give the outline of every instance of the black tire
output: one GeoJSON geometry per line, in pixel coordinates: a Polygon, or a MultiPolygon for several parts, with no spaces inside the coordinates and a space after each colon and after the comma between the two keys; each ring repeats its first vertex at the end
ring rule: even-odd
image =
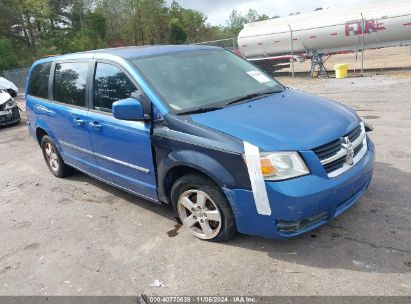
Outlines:
{"type": "Polygon", "coordinates": [[[49,136],[45,135],[44,135],[41,140],[41,147],[43,154],[43,156],[50,171],[53,175],[59,178],[60,178],[71,175],[73,172],[73,168],[70,167],[65,164],[57,148],[49,136]],[[57,166],[52,166],[50,162],[50,155],[49,157],[46,151],[48,148],[52,148],[53,154],[54,159],[56,160],[57,166]]]}
{"type": "Polygon", "coordinates": [[[21,119],[20,110],[17,110],[17,113],[18,119],[16,123],[16,125],[17,125],[21,123],[21,119]]]}
{"type": "Polygon", "coordinates": [[[203,176],[196,174],[188,174],[176,180],[171,191],[171,198],[173,206],[177,213],[178,214],[177,206],[180,196],[187,191],[194,189],[205,192],[212,200],[215,205],[216,205],[221,216],[221,227],[218,234],[211,239],[207,239],[208,241],[219,242],[223,242],[232,238],[237,232],[234,215],[227,199],[219,187],[211,180],[203,176]]]}
{"type": "Polygon", "coordinates": [[[17,96],[17,92],[11,89],[7,89],[7,92],[12,96],[10,97],[14,97],[13,98],[17,96]]]}

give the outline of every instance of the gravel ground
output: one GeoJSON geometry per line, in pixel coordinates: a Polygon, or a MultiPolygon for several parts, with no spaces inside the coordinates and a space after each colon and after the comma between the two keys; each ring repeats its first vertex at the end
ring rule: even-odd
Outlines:
{"type": "Polygon", "coordinates": [[[197,240],[175,223],[172,212],[168,207],[153,204],[108,186],[80,173],[65,179],[54,178],[48,171],[36,142],[29,137],[25,124],[0,129],[0,295],[134,295],[142,293],[152,295],[411,295],[411,102],[411,77],[376,77],[321,80],[281,79],[286,84],[343,102],[357,110],[360,116],[376,128],[371,135],[377,150],[375,173],[370,188],[355,206],[341,217],[309,234],[288,241],[274,241],[240,234],[227,243],[219,244],[197,240]]]}

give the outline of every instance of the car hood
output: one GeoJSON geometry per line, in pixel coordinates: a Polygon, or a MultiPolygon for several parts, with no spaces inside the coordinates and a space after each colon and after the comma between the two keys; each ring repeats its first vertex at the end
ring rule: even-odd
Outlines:
{"type": "Polygon", "coordinates": [[[10,81],[2,77],[0,77],[0,89],[3,90],[11,89],[15,91],[16,93],[18,90],[18,88],[10,81]]]}
{"type": "Polygon", "coordinates": [[[292,89],[287,89],[283,92],[273,94],[263,98],[248,102],[234,105],[218,110],[191,115],[191,119],[195,122],[236,137],[259,147],[264,151],[289,150],[309,150],[334,140],[346,134],[357,126],[360,120],[353,110],[339,103],[311,94],[292,89]]]}

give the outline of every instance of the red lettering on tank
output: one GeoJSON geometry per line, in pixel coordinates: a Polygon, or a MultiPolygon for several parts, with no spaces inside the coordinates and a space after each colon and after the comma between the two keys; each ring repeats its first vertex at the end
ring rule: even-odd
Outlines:
{"type": "MultiPolygon", "coordinates": [[[[345,34],[346,36],[359,35],[363,34],[363,22],[362,20],[359,20],[355,21],[351,21],[346,23],[345,26],[345,34]]],[[[369,34],[377,32],[386,29],[384,26],[383,22],[379,22],[378,20],[364,20],[364,34],[369,34]]]]}

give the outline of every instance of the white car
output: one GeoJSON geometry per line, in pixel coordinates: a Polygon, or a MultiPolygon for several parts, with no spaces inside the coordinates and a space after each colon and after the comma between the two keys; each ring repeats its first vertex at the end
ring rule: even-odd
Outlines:
{"type": "Polygon", "coordinates": [[[20,122],[20,117],[19,108],[16,102],[12,97],[6,90],[1,90],[0,88],[0,126],[2,126],[21,123],[20,122]]]}
{"type": "Polygon", "coordinates": [[[8,92],[12,97],[16,97],[18,92],[18,89],[16,85],[12,82],[6,79],[7,78],[0,77],[0,90],[4,91],[4,90],[8,92]]]}

